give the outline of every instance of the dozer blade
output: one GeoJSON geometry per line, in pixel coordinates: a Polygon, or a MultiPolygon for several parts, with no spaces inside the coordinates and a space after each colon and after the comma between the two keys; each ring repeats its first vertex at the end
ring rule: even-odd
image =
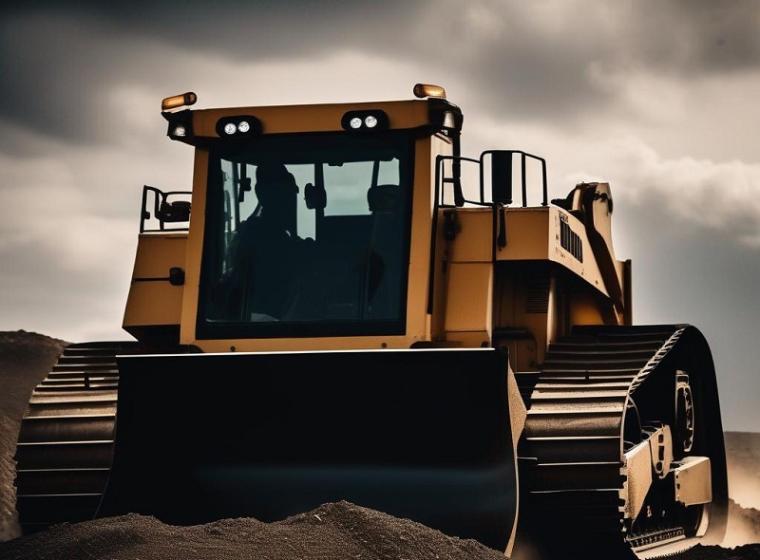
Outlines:
{"type": "Polygon", "coordinates": [[[424,349],[367,351],[159,355],[118,357],[120,375],[114,464],[99,516],[134,512],[153,515],[172,524],[193,524],[228,517],[251,516],[268,522],[308,510],[326,502],[344,500],[424,523],[451,535],[475,539],[504,551],[516,518],[517,484],[508,406],[506,354],[491,349],[424,349]]]}

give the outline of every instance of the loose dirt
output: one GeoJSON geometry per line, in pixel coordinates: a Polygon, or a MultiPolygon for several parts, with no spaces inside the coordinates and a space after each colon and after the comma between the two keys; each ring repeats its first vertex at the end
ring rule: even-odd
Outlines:
{"type": "Polygon", "coordinates": [[[63,558],[74,560],[131,560],[135,559],[188,560],[235,560],[239,559],[282,560],[389,560],[503,560],[503,555],[474,541],[453,538],[414,522],[397,518],[345,502],[324,505],[317,509],[279,522],[268,524],[252,519],[231,519],[193,527],[168,526],[151,517],[131,515],[55,527],[43,533],[15,540],[0,546],[0,558],[19,560],[49,560],[63,558]]]}
{"type": "Polygon", "coordinates": [[[696,546],[680,558],[684,560],[760,560],[760,545],[754,544],[749,545],[745,545],[731,549],[722,548],[717,546],[696,546]]]}
{"type": "MultiPolygon", "coordinates": [[[[251,519],[231,519],[194,527],[169,526],[151,517],[132,515],[58,526],[37,534],[0,543],[0,560],[56,560],[60,558],[96,560],[222,560],[250,559],[265,560],[358,560],[494,560],[504,556],[473,541],[456,539],[414,522],[397,518],[345,502],[324,505],[313,511],[270,524],[251,519]]],[[[67,343],[34,333],[0,331],[0,542],[18,536],[16,519],[13,457],[19,424],[33,387],[45,376],[67,343]]],[[[731,485],[732,497],[745,507],[732,502],[725,546],[733,546],[760,541],[760,511],[745,506],[756,503],[747,488],[754,491],[760,455],[760,434],[733,435],[729,433],[727,439],[732,481],[741,477],[742,485],[731,485]]],[[[682,556],[683,560],[742,559],[760,560],[760,545],[754,544],[731,549],[716,547],[697,547],[682,556]]]]}
{"type": "MultiPolygon", "coordinates": [[[[0,544],[0,560],[223,560],[491,560],[504,559],[503,555],[474,541],[453,538],[417,523],[344,502],[324,505],[312,511],[273,523],[263,523],[251,518],[230,519],[192,527],[169,526],[153,518],[134,514],[79,523],[59,525],[44,532],[0,544]]],[[[699,546],[680,556],[680,560],[760,560],[760,545],[754,544],[731,549],[699,546]]]]}
{"type": "Polygon", "coordinates": [[[0,331],[0,542],[20,535],[15,508],[16,493],[13,483],[15,476],[15,463],[13,459],[20,422],[33,389],[47,374],[66,344],[65,342],[35,333],[20,331],[0,331]]]}

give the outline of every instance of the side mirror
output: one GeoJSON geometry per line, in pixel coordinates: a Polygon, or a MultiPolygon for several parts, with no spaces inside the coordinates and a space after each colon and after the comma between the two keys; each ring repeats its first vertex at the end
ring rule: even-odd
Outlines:
{"type": "Polygon", "coordinates": [[[177,201],[169,202],[165,201],[162,201],[156,216],[161,222],[175,223],[178,222],[185,222],[189,221],[191,209],[191,203],[188,201],[177,201]]]}
{"type": "Polygon", "coordinates": [[[505,150],[495,150],[490,152],[491,160],[491,196],[493,202],[505,205],[511,204],[513,200],[512,195],[512,166],[513,152],[505,150]]]}

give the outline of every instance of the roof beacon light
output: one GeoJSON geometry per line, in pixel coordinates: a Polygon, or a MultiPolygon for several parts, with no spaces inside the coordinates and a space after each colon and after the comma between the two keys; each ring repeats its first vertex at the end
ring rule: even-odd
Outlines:
{"type": "Polygon", "coordinates": [[[170,110],[185,106],[189,106],[195,104],[197,100],[197,95],[193,92],[189,92],[171,97],[163,98],[161,106],[163,111],[170,110]]]}
{"type": "Polygon", "coordinates": [[[414,95],[418,98],[426,98],[430,97],[435,98],[446,99],[446,94],[445,89],[441,86],[433,84],[428,84],[418,83],[414,86],[413,91],[414,95]]]}

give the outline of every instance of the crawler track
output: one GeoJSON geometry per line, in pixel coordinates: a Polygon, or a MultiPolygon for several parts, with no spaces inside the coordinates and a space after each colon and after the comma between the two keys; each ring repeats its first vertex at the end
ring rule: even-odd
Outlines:
{"type": "Polygon", "coordinates": [[[118,380],[115,354],[134,351],[138,344],[125,342],[100,342],[69,345],[47,377],[35,388],[21,426],[16,456],[17,466],[17,508],[24,533],[32,532],[62,521],[74,522],[92,518],[96,512],[106,485],[112,461],[118,380]]]}
{"type": "MultiPolygon", "coordinates": [[[[696,329],[686,326],[651,327],[582,327],[550,346],[542,370],[518,374],[518,381],[528,406],[528,417],[519,450],[521,492],[520,531],[554,558],[632,558],[644,555],[651,557],[671,554],[694,543],[700,519],[710,514],[706,542],[721,538],[724,526],[727,492],[724,451],[714,371],[707,343],[696,329]],[[641,433],[641,427],[657,421],[673,425],[674,386],[678,370],[688,372],[694,394],[697,427],[691,455],[709,456],[713,466],[713,502],[709,507],[695,506],[686,513],[666,505],[660,518],[626,519],[624,453],[641,433]]],[[[70,345],[44,381],[35,389],[22,424],[16,459],[18,463],[18,508],[25,533],[38,530],[56,522],[86,520],[96,514],[109,477],[113,454],[118,378],[115,355],[121,353],[141,353],[137,343],[91,343],[70,345]]],[[[658,512],[664,501],[664,483],[648,498],[658,512]]]]}
{"type": "MultiPolygon", "coordinates": [[[[702,510],[685,513],[676,506],[663,507],[661,515],[634,522],[625,518],[624,490],[627,484],[622,456],[640,432],[640,423],[659,421],[672,424],[673,385],[676,368],[690,372],[698,397],[697,439],[693,454],[710,456],[713,466],[713,490],[708,537],[722,535],[727,496],[724,449],[713,366],[706,343],[696,328],[685,326],[658,326],[650,327],[580,327],[550,347],[541,371],[518,374],[518,381],[529,408],[525,429],[519,452],[524,536],[555,558],[634,558],[640,555],[651,556],[668,544],[668,554],[694,543],[695,526],[703,514],[702,510]]],[[[658,505],[667,497],[654,495],[647,497],[658,505]]]]}

